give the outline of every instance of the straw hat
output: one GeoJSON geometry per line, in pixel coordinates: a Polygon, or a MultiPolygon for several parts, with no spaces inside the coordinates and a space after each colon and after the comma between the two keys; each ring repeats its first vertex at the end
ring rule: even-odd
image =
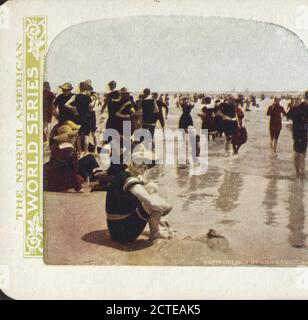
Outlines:
{"type": "Polygon", "coordinates": [[[58,142],[71,142],[73,138],[76,134],[77,132],[71,129],[71,127],[67,125],[63,125],[59,127],[57,131],[58,133],[58,135],[54,137],[54,141],[55,140],[58,142]]]}
{"type": "Polygon", "coordinates": [[[121,94],[122,93],[132,93],[127,89],[129,88],[123,87],[120,89],[121,94]]]}
{"type": "Polygon", "coordinates": [[[179,100],[181,101],[185,100],[189,100],[190,98],[187,96],[181,96],[179,100]]]}
{"type": "Polygon", "coordinates": [[[67,82],[62,85],[58,87],[61,88],[63,90],[72,90],[73,88],[72,84],[68,82],[67,82]]]}
{"type": "Polygon", "coordinates": [[[88,91],[92,91],[94,90],[92,85],[92,81],[89,79],[83,82],[84,84],[85,89],[88,91]]]}
{"type": "Polygon", "coordinates": [[[73,131],[77,131],[79,130],[81,126],[70,120],[69,120],[65,122],[64,121],[64,125],[66,125],[70,127],[73,131]]]}

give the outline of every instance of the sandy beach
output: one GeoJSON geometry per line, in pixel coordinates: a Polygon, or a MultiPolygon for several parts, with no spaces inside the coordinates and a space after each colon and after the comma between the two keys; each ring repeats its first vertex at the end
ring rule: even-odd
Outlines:
{"type": "MultiPolygon", "coordinates": [[[[110,240],[106,224],[105,205],[105,192],[87,192],[82,194],[44,192],[44,219],[45,241],[44,245],[45,263],[54,264],[143,265],[180,266],[229,265],[299,265],[308,264],[308,248],[306,242],[308,227],[305,215],[308,209],[308,183],[296,181],[293,165],[291,122],[283,121],[283,127],[279,141],[278,158],[273,158],[270,151],[270,142],[265,102],[259,108],[245,113],[248,141],[240,150],[239,155],[228,158],[223,157],[224,138],[220,138],[209,142],[209,168],[206,174],[198,176],[191,176],[189,166],[158,166],[148,171],[147,178],[159,185],[160,193],[173,204],[173,209],[166,218],[170,225],[179,229],[173,240],[157,240],[152,244],[147,241],[148,228],[136,243],[125,246],[119,245],[110,240]],[[214,229],[224,237],[208,239],[207,234],[209,229],[214,229]]],[[[179,110],[172,106],[165,127],[176,128],[179,116],[179,110]]],[[[200,106],[197,106],[193,113],[196,126],[200,125],[196,115],[200,106]]]]}

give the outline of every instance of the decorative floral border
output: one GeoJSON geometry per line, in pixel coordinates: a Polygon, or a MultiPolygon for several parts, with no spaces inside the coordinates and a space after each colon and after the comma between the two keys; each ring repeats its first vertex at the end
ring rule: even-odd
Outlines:
{"type": "Polygon", "coordinates": [[[23,39],[24,43],[24,113],[24,180],[25,220],[25,236],[24,253],[25,257],[42,257],[43,253],[43,226],[42,217],[43,213],[42,180],[42,148],[43,144],[42,139],[42,105],[43,69],[47,48],[47,16],[35,16],[33,17],[24,17],[23,39]]]}

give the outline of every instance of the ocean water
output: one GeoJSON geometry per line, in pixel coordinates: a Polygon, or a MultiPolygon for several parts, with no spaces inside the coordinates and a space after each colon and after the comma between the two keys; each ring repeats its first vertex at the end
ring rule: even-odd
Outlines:
{"type": "MultiPolygon", "coordinates": [[[[191,165],[160,165],[150,170],[147,174],[147,178],[156,182],[160,188],[160,194],[173,204],[173,209],[167,218],[168,222],[179,229],[177,236],[179,238],[203,236],[211,227],[222,234],[228,241],[234,253],[234,258],[245,261],[265,261],[276,264],[308,262],[307,240],[308,228],[308,222],[306,216],[308,209],[308,181],[300,182],[296,179],[293,164],[293,144],[291,130],[291,121],[283,120],[283,126],[279,141],[277,157],[273,157],[270,150],[269,121],[266,115],[267,108],[271,103],[271,99],[267,99],[262,102],[258,101],[261,106],[245,113],[245,123],[248,133],[248,142],[240,148],[239,156],[224,157],[224,138],[218,138],[214,141],[210,141],[208,147],[208,171],[202,175],[191,175],[191,165]]],[[[176,128],[180,114],[180,110],[171,106],[166,126],[176,128]]],[[[198,102],[192,114],[196,127],[200,127],[200,122],[197,118],[197,114],[201,107],[198,102]]],[[[286,106],[288,101],[281,101],[282,105],[286,106]]]]}

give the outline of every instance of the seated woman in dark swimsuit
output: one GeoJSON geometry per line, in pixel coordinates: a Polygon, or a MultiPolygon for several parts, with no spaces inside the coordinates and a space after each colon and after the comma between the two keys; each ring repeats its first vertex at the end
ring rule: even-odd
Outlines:
{"type": "Polygon", "coordinates": [[[112,181],[107,192],[106,204],[107,222],[109,232],[113,241],[124,244],[135,241],[141,234],[149,222],[150,231],[149,240],[152,241],[158,238],[170,239],[173,236],[169,228],[162,228],[161,217],[167,215],[173,207],[169,204],[157,194],[157,188],[151,188],[151,184],[148,184],[140,177],[149,165],[145,163],[151,162],[151,157],[143,152],[139,152],[132,156],[135,163],[128,165],[128,169],[117,174],[112,181]]]}

